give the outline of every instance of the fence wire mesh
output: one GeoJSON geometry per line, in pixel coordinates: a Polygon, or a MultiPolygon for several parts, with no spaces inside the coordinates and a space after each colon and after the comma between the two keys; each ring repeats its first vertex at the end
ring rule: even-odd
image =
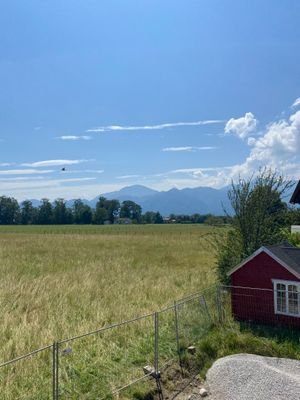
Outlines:
{"type": "Polygon", "coordinates": [[[59,383],[58,395],[59,399],[82,398],[86,399],[105,398],[132,383],[145,378],[143,366],[154,364],[154,313],[144,317],[116,325],[108,329],[104,329],[92,334],[65,341],[59,343],[58,379],[59,383]]]}
{"type": "Polygon", "coordinates": [[[176,329],[176,323],[175,306],[172,306],[163,310],[158,313],[158,344],[157,365],[157,369],[161,371],[169,363],[178,359],[178,351],[176,329]]]}
{"type": "Polygon", "coordinates": [[[178,352],[180,365],[183,369],[195,374],[197,368],[197,345],[201,339],[206,335],[213,324],[218,323],[220,316],[220,308],[219,300],[216,288],[204,291],[203,293],[194,295],[178,301],[175,304],[177,319],[178,352]]]}

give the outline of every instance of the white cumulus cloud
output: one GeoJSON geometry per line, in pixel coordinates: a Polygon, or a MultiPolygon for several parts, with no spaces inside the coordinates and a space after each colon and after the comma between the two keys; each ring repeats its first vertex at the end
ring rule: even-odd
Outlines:
{"type": "Polygon", "coordinates": [[[225,133],[230,134],[234,134],[241,138],[241,139],[245,139],[248,135],[256,130],[257,125],[257,121],[254,116],[251,112],[247,112],[244,116],[236,119],[232,118],[226,123],[225,128],[225,133]]]}
{"type": "Polygon", "coordinates": [[[256,139],[253,137],[249,137],[247,142],[249,146],[254,146],[256,142],[256,139]]]}
{"type": "Polygon", "coordinates": [[[286,169],[286,166],[292,162],[299,162],[300,148],[300,110],[290,116],[289,119],[285,119],[272,123],[266,127],[266,130],[263,136],[259,137],[255,142],[249,156],[246,161],[249,165],[260,163],[267,164],[274,168],[286,169]]]}

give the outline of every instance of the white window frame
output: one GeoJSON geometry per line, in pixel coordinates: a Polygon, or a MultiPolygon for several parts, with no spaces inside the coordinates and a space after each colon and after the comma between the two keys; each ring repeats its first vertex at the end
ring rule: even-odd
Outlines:
{"type": "Polygon", "coordinates": [[[285,315],[297,318],[300,318],[300,282],[296,281],[274,279],[272,280],[273,284],[274,302],[274,310],[275,314],[285,315]],[[298,314],[293,313],[289,312],[289,306],[288,289],[288,285],[293,285],[297,287],[299,295],[298,296],[298,314]],[[280,311],[278,311],[277,302],[277,284],[280,284],[285,285],[285,295],[286,307],[287,311],[286,312],[280,311]]]}

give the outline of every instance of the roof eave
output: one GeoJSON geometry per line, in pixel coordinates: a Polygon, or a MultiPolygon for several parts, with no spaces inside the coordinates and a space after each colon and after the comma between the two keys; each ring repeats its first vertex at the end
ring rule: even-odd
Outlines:
{"type": "Polygon", "coordinates": [[[253,259],[262,252],[264,252],[272,258],[283,267],[293,275],[297,278],[300,279],[300,274],[288,265],[275,255],[268,249],[266,247],[262,246],[250,256],[244,260],[238,265],[232,269],[227,273],[227,276],[230,276],[235,272],[241,268],[246,264],[253,259]]]}
{"type": "Polygon", "coordinates": [[[300,179],[291,197],[290,202],[292,204],[300,204],[300,179]]]}

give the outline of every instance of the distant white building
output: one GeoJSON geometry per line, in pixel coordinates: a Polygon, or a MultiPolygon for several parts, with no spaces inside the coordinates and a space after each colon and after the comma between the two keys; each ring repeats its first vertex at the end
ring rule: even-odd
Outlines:
{"type": "Polygon", "coordinates": [[[129,218],[117,218],[114,223],[116,224],[125,225],[132,224],[132,220],[129,218]]]}
{"type": "Polygon", "coordinates": [[[291,228],[291,233],[299,233],[300,235],[300,225],[292,225],[291,228]]]}

